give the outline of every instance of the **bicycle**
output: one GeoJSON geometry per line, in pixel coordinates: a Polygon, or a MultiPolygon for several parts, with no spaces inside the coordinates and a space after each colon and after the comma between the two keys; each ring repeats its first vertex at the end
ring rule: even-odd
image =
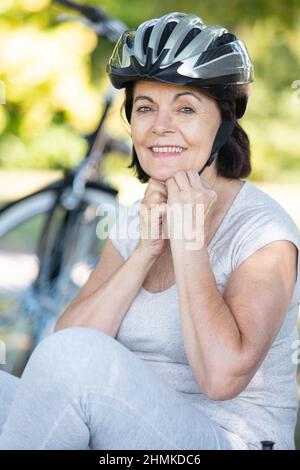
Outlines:
{"type": "MultiPolygon", "coordinates": [[[[96,129],[91,135],[86,136],[89,150],[74,170],[65,170],[63,178],[1,208],[0,213],[0,263],[2,274],[0,278],[0,337],[6,348],[6,360],[2,367],[5,371],[20,376],[32,351],[41,340],[52,331],[57,319],[77,293],[100,258],[106,236],[104,232],[99,236],[96,232],[99,221],[106,217],[107,226],[109,230],[120,207],[118,200],[118,190],[105,182],[101,172],[101,163],[112,150],[128,157],[130,149],[126,142],[112,138],[103,128],[116,91],[110,84],[104,96],[104,109],[96,129]],[[103,208],[107,208],[107,214],[102,217],[103,208]]],[[[95,31],[98,37],[104,38],[114,43],[127,27],[121,21],[109,17],[101,8],[78,4],[72,0],[55,0],[55,3],[71,8],[82,15],[75,18],[95,31]]],[[[71,16],[60,15],[59,21],[73,20],[71,16]]]]}

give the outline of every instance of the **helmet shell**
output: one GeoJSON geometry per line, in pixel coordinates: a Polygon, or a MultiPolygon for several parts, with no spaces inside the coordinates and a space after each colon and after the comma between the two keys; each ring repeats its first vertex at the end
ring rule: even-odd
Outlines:
{"type": "Polygon", "coordinates": [[[245,44],[234,35],[228,32],[226,28],[218,25],[212,25],[206,26],[198,15],[175,12],[171,12],[161,17],[144,22],[138,28],[125,31],[118,40],[107,66],[107,71],[112,84],[119,89],[125,87],[129,82],[141,79],[151,79],[179,85],[191,85],[201,88],[216,99],[236,100],[236,117],[240,117],[245,113],[249,91],[249,85],[253,80],[253,68],[245,44]]]}

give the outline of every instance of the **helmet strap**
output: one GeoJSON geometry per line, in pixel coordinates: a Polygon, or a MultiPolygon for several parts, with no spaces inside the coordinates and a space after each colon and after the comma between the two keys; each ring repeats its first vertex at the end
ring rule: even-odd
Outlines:
{"type": "Polygon", "coordinates": [[[207,161],[203,167],[198,173],[199,175],[203,172],[205,168],[211,165],[218,155],[218,152],[220,149],[227,141],[232,134],[234,130],[235,126],[235,118],[230,118],[232,119],[223,119],[216,135],[212,148],[211,153],[207,161]]]}

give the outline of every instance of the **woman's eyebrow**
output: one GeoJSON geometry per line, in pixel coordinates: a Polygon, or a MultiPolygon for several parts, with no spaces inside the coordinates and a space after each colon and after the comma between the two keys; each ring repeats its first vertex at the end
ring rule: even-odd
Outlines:
{"type": "Polygon", "coordinates": [[[154,103],[154,100],[151,98],[147,96],[140,95],[138,96],[134,99],[134,103],[139,100],[148,100],[153,103],[154,103]]]}
{"type": "Polygon", "coordinates": [[[189,95],[194,97],[199,101],[201,102],[201,98],[193,93],[191,92],[182,92],[177,94],[176,94],[173,100],[174,101],[180,97],[184,95],[189,95]]]}
{"type": "MultiPolygon", "coordinates": [[[[173,101],[174,102],[180,97],[184,95],[188,95],[192,96],[201,102],[201,98],[191,92],[180,92],[182,93],[178,93],[174,96],[173,101]]],[[[139,95],[134,99],[134,103],[138,101],[139,100],[147,100],[153,103],[154,103],[154,101],[151,97],[143,95],[139,95]]]]}

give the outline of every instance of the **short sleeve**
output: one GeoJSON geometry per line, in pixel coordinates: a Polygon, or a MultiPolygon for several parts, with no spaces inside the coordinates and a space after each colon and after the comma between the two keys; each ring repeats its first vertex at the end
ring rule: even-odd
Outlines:
{"type": "Polygon", "coordinates": [[[264,246],[274,241],[283,240],[291,241],[296,247],[298,252],[297,259],[297,275],[296,288],[300,290],[300,232],[292,218],[284,209],[280,210],[273,210],[269,208],[259,211],[248,218],[246,213],[240,230],[236,233],[232,259],[232,270],[237,269],[240,264],[248,257],[264,246]]]}
{"type": "Polygon", "coordinates": [[[108,235],[112,242],[114,246],[121,256],[126,260],[130,256],[137,244],[140,238],[139,225],[139,214],[138,210],[141,199],[138,199],[132,204],[128,207],[118,205],[115,213],[115,218],[108,235]]]}

